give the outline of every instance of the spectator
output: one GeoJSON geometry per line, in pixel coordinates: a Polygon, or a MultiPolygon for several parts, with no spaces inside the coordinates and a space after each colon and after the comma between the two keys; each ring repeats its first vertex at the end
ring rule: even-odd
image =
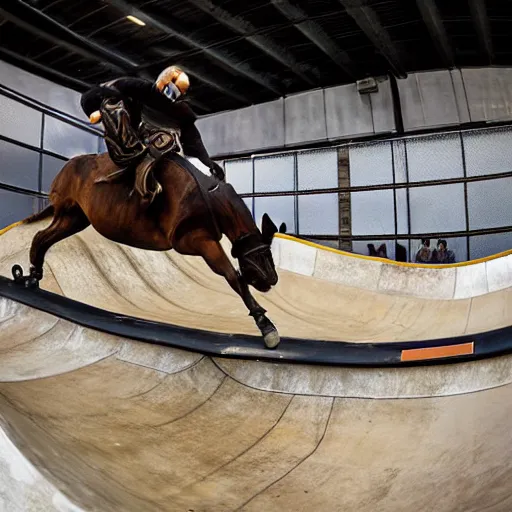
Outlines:
{"type": "Polygon", "coordinates": [[[407,252],[406,248],[402,245],[398,243],[396,243],[395,250],[396,257],[396,261],[401,262],[407,262],[407,252]]]}
{"type": "Polygon", "coordinates": [[[446,264],[455,263],[455,255],[453,251],[447,249],[447,241],[442,239],[438,239],[437,248],[433,251],[432,258],[432,263],[437,263],[446,264]]]}
{"type": "Polygon", "coordinates": [[[376,249],[374,244],[370,243],[371,244],[367,244],[368,252],[369,256],[382,258],[386,258],[387,260],[387,251],[386,244],[384,243],[380,245],[378,249],[376,249]]]}
{"type": "Polygon", "coordinates": [[[421,244],[416,253],[415,262],[420,263],[429,263],[432,258],[432,253],[430,247],[430,239],[422,239],[421,244]]]}

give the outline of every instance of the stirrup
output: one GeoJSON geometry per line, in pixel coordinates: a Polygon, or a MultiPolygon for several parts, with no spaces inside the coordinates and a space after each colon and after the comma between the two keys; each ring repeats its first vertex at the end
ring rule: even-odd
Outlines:
{"type": "Polygon", "coordinates": [[[119,169],[108,174],[108,175],[97,178],[94,182],[95,183],[105,183],[113,181],[114,181],[121,176],[120,175],[124,173],[127,169],[128,168],[122,168],[124,169],[119,169]]]}

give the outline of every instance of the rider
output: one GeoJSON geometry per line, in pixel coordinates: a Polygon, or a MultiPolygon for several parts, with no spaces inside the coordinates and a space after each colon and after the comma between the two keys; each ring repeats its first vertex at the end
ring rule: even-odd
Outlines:
{"type": "Polygon", "coordinates": [[[181,146],[185,155],[197,158],[210,169],[211,173],[220,180],[224,179],[223,169],[209,157],[195,123],[197,117],[187,102],[183,101],[190,85],[187,74],[177,66],[170,66],[163,70],[155,81],[131,77],[122,77],[92,88],[82,95],[81,104],[82,108],[92,123],[103,122],[105,129],[105,140],[111,159],[122,169],[111,174],[106,181],[117,177],[136,157],[144,158],[137,169],[136,188],[143,196],[153,196],[162,190],[157,182],[153,191],[149,191],[146,182],[150,170],[159,156],[170,149],[181,146]],[[176,140],[172,134],[177,133],[176,140]]]}

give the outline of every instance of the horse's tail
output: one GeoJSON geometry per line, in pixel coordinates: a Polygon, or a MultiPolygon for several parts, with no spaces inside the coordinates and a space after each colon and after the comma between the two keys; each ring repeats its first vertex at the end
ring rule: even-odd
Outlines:
{"type": "Polygon", "coordinates": [[[54,213],[54,205],[50,204],[40,212],[28,217],[21,222],[23,224],[30,224],[47,218],[53,215],[54,213]]]}

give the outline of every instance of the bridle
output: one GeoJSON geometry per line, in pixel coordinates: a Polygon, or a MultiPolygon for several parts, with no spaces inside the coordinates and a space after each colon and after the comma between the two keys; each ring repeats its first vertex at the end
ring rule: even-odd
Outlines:
{"type": "Polygon", "coordinates": [[[245,265],[251,266],[259,272],[264,275],[265,271],[258,262],[249,257],[255,253],[263,253],[266,251],[270,251],[270,245],[261,242],[260,234],[254,233],[250,233],[241,236],[234,241],[232,245],[231,255],[235,258],[239,259],[245,265]]]}

